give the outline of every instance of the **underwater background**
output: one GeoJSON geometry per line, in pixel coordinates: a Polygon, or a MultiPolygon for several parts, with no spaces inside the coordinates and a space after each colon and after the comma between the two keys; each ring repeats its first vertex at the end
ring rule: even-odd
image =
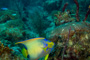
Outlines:
{"type": "MultiPolygon", "coordinates": [[[[22,41],[33,38],[43,37],[55,43],[54,49],[53,50],[49,55],[48,59],[46,60],[90,60],[90,14],[90,0],[0,0],[0,60],[29,60],[28,58],[24,58],[21,52],[21,46],[14,44],[19,41],[22,41]]],[[[43,57],[38,60],[44,60],[44,57],[43,57]]]]}

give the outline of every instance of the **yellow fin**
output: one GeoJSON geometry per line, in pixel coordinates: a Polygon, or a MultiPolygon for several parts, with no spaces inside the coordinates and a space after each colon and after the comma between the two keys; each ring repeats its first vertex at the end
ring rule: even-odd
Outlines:
{"type": "Polygon", "coordinates": [[[27,58],[28,54],[27,50],[26,50],[24,47],[21,51],[24,57],[27,58]]]}
{"type": "Polygon", "coordinates": [[[19,42],[18,42],[14,44],[18,44],[28,42],[37,40],[42,39],[46,39],[44,38],[34,38],[32,39],[31,39],[19,42]]]}
{"type": "Polygon", "coordinates": [[[48,46],[48,48],[52,48],[54,44],[53,42],[47,42],[48,46]]]}
{"type": "Polygon", "coordinates": [[[49,54],[46,55],[44,60],[47,60],[49,56],[49,54]]]}

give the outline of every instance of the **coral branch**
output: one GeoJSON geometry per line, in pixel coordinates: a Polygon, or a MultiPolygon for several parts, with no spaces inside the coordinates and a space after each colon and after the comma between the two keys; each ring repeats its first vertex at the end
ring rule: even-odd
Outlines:
{"type": "Polygon", "coordinates": [[[63,10],[62,8],[62,12],[64,12],[68,4],[68,3],[67,1],[64,5],[63,10]]]}
{"type": "Polygon", "coordinates": [[[79,21],[79,15],[78,17],[79,11],[79,4],[77,0],[74,0],[75,3],[77,7],[76,16],[77,21],[79,21]]]}
{"type": "Polygon", "coordinates": [[[89,9],[86,14],[85,17],[86,18],[82,21],[86,21],[87,18],[90,13],[90,6],[89,4],[89,9]]]}

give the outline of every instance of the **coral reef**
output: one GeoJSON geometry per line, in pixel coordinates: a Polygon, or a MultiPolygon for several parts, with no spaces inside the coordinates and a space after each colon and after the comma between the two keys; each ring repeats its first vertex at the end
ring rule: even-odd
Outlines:
{"type": "Polygon", "coordinates": [[[58,10],[57,15],[56,13],[54,18],[55,20],[55,25],[58,26],[62,24],[70,22],[75,21],[75,19],[76,18],[72,17],[71,18],[70,11],[60,12],[58,10]]]}
{"type": "Polygon", "coordinates": [[[18,11],[14,11],[14,10],[3,10],[3,11],[0,11],[0,17],[1,19],[0,19],[0,27],[1,29],[0,29],[0,32],[1,34],[0,35],[1,38],[0,38],[1,40],[0,41],[2,41],[2,40],[15,41],[12,44],[18,41],[27,39],[27,38],[30,38],[30,37],[36,37],[38,34],[35,33],[32,31],[31,30],[27,29],[28,27],[27,25],[25,25],[24,21],[22,20],[22,18],[20,17],[20,14],[18,13],[18,11]],[[4,16],[4,17],[1,16],[4,16]],[[5,18],[4,18],[5,17],[5,18]]]}
{"type": "Polygon", "coordinates": [[[0,39],[6,39],[4,40],[14,41],[12,40],[17,41],[21,39],[19,38],[23,38],[24,34],[23,26],[23,22],[20,21],[20,20],[16,19],[18,20],[10,20],[5,23],[0,24],[0,29],[1,27],[0,32],[1,33],[0,36],[1,38],[0,39]],[[20,25],[19,20],[21,23],[20,25]],[[13,22],[14,22],[14,23],[13,24],[13,22]],[[17,26],[18,26],[18,27],[17,28],[17,26]]]}
{"type": "Polygon", "coordinates": [[[89,58],[90,53],[89,49],[90,51],[90,43],[89,45],[90,41],[88,40],[90,40],[89,36],[90,38],[90,22],[87,22],[87,24],[83,22],[69,22],[71,23],[67,23],[59,26],[53,30],[48,34],[47,33],[49,40],[50,40],[56,43],[55,50],[54,52],[53,51],[51,56],[54,54],[56,55],[52,57],[50,57],[49,56],[49,60],[56,59],[57,59],[61,60],[63,53],[62,54],[64,47],[65,47],[65,52],[64,57],[63,59],[66,60],[73,60],[71,59],[75,60],[79,59],[80,60],[84,60],[89,58]],[[68,34],[69,35],[69,39],[68,43],[66,43],[66,42],[68,38],[68,34]],[[69,29],[71,26],[70,35],[69,33],[69,29]],[[67,46],[66,48],[65,45],[67,44],[67,46]]]}
{"type": "MultiPolygon", "coordinates": [[[[72,18],[69,13],[70,11],[68,12],[67,10],[66,15],[65,12],[60,12],[57,14],[55,14],[56,18],[55,19],[55,23],[57,27],[52,30],[48,33],[47,34],[47,38],[52,41],[55,42],[56,45],[53,51],[50,55],[48,60],[89,60],[90,58],[90,43],[89,45],[90,41],[90,37],[89,39],[90,35],[90,22],[87,22],[86,20],[90,12],[90,8],[88,11],[86,15],[84,20],[82,21],[80,21],[79,16],[79,4],[77,0],[74,0],[75,3],[77,7],[76,12],[76,19],[71,20],[69,19],[72,18]],[[65,21],[65,18],[69,18],[67,19],[65,21]],[[64,17],[64,18],[61,17],[65,16],[64,17]],[[67,11],[68,13],[67,15],[67,11]],[[75,21],[76,20],[76,23],[75,21]]],[[[64,8],[63,10],[65,10],[64,8]]]]}
{"type": "Polygon", "coordinates": [[[22,57],[24,56],[21,56],[17,55],[17,57],[14,53],[13,55],[14,50],[9,48],[8,46],[5,47],[0,41],[0,60],[14,60],[12,59],[17,60],[24,60],[26,59],[22,57]]]}
{"type": "Polygon", "coordinates": [[[8,10],[3,10],[5,11],[0,11],[0,23],[5,22],[8,20],[14,20],[19,18],[19,14],[18,11],[8,10]]]}

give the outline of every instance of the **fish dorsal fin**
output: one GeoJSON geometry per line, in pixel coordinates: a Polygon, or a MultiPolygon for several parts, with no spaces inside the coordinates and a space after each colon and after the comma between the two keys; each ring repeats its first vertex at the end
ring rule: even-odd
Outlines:
{"type": "Polygon", "coordinates": [[[27,58],[28,54],[27,50],[26,50],[24,47],[21,51],[24,57],[27,58]]]}
{"type": "Polygon", "coordinates": [[[19,42],[15,43],[15,44],[26,43],[24,42],[29,42],[41,39],[46,39],[44,38],[34,38],[32,39],[31,39],[19,42]]]}

